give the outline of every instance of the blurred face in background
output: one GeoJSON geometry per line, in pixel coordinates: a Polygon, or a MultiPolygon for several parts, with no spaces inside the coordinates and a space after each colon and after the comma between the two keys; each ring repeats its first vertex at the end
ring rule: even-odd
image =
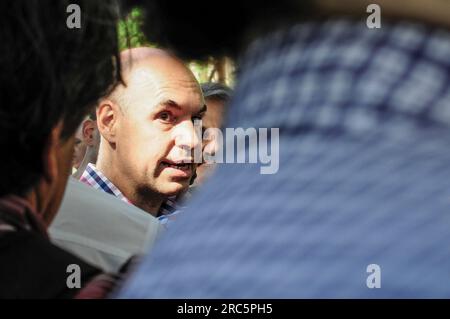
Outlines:
{"type": "Polygon", "coordinates": [[[90,156],[89,162],[95,164],[97,159],[100,141],[100,136],[97,125],[96,119],[87,118],[82,124],[82,135],[83,141],[86,146],[86,156],[90,156]]]}
{"type": "MultiPolygon", "coordinates": [[[[220,99],[214,98],[206,98],[205,102],[207,106],[207,111],[202,121],[203,129],[205,130],[209,128],[216,128],[221,129],[223,124],[225,112],[225,106],[226,102],[220,99]]],[[[200,185],[213,173],[214,169],[217,164],[207,164],[205,163],[197,167],[197,176],[194,183],[194,187],[200,185]]],[[[211,139],[207,141],[203,141],[203,153],[213,155],[217,150],[219,146],[217,142],[217,138],[211,136],[211,139]]]]}
{"type": "Polygon", "coordinates": [[[82,125],[80,125],[77,130],[75,135],[74,144],[74,148],[72,162],[72,166],[76,169],[78,169],[85,155],[87,146],[85,142],[84,142],[82,129],[83,129],[82,125]]]}

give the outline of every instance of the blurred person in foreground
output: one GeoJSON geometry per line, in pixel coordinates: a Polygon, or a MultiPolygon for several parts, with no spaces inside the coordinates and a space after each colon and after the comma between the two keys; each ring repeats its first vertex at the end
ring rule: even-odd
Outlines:
{"type": "Polygon", "coordinates": [[[450,214],[450,2],[437,0],[377,1],[381,9],[381,28],[369,29],[367,7],[373,1],[279,1],[270,7],[255,1],[237,3],[220,16],[233,16],[239,23],[215,22],[221,29],[204,27],[202,18],[213,14],[211,6],[201,4],[171,7],[172,1],[140,1],[147,9],[147,32],[151,41],[163,44],[188,58],[198,58],[210,55],[234,54],[238,56],[238,79],[226,127],[274,127],[280,129],[280,164],[277,174],[261,175],[256,165],[222,165],[157,247],[143,262],[118,296],[146,298],[231,298],[360,297],[365,298],[446,297],[450,296],[450,214]]]}
{"type": "Polygon", "coordinates": [[[60,205],[71,170],[75,132],[81,121],[101,96],[106,95],[120,77],[113,64],[119,62],[116,27],[117,19],[117,4],[112,1],[18,1],[0,3],[0,40],[2,47],[0,54],[0,91],[2,103],[0,110],[1,147],[9,150],[0,158],[3,170],[0,194],[0,298],[85,298],[104,297],[113,287],[117,278],[103,273],[97,268],[51,244],[46,229],[52,221],[60,205]],[[66,23],[69,15],[67,11],[69,4],[75,4],[82,8],[80,29],[69,29],[66,23]]]}

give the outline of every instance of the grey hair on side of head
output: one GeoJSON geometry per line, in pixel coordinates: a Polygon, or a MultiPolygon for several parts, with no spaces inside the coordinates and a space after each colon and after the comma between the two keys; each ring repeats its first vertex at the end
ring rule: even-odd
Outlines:
{"type": "Polygon", "coordinates": [[[220,83],[212,82],[208,82],[206,83],[202,83],[201,86],[202,91],[205,99],[217,99],[226,102],[228,102],[231,98],[233,92],[232,89],[225,85],[220,83]]]}

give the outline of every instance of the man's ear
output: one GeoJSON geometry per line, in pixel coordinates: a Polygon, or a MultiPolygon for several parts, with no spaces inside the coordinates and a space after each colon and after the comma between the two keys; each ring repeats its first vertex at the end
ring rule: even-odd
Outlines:
{"type": "Polygon", "coordinates": [[[50,135],[48,137],[42,154],[43,170],[43,175],[44,179],[48,184],[52,184],[57,178],[58,174],[58,166],[59,154],[58,150],[60,146],[61,131],[63,127],[63,123],[61,120],[51,131],[50,135]]]}
{"type": "Polygon", "coordinates": [[[97,123],[98,129],[103,138],[105,138],[108,142],[112,143],[116,143],[116,126],[118,117],[120,111],[119,106],[110,100],[105,99],[101,101],[97,109],[97,123]]]}
{"type": "Polygon", "coordinates": [[[97,125],[96,121],[90,119],[86,119],[82,124],[82,134],[85,144],[92,147],[95,143],[94,134],[97,125]]]}

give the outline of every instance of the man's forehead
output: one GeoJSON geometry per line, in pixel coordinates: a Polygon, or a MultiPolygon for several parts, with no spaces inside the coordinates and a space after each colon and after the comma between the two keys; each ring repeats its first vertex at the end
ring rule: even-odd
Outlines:
{"type": "Polygon", "coordinates": [[[132,85],[136,85],[149,86],[155,89],[174,89],[181,88],[196,91],[201,91],[199,84],[189,69],[180,67],[176,68],[154,68],[150,65],[137,65],[126,77],[126,82],[132,85]]]}
{"type": "Polygon", "coordinates": [[[194,103],[203,106],[204,102],[200,86],[194,77],[189,75],[189,73],[182,74],[182,72],[178,73],[172,73],[152,70],[148,68],[139,68],[130,74],[128,83],[133,90],[141,91],[145,91],[154,96],[154,98],[161,102],[165,100],[171,100],[181,105],[194,103]]]}
{"type": "Polygon", "coordinates": [[[187,111],[192,113],[196,113],[201,112],[206,108],[201,92],[195,91],[188,92],[184,92],[184,93],[179,90],[173,90],[166,88],[168,89],[163,89],[155,96],[156,102],[155,107],[167,107],[177,109],[181,111],[187,111]]]}
{"type": "Polygon", "coordinates": [[[164,77],[168,75],[173,75],[179,78],[192,78],[193,75],[189,68],[180,60],[174,56],[161,54],[156,55],[152,54],[138,59],[131,59],[131,61],[127,62],[123,70],[123,73],[128,74],[139,72],[145,75],[146,74],[153,77],[159,76],[160,77],[164,77]]]}
{"type": "Polygon", "coordinates": [[[172,105],[177,105],[183,109],[188,108],[193,112],[197,112],[205,104],[200,86],[195,77],[188,67],[176,58],[166,55],[152,56],[132,62],[124,76],[124,80],[126,85],[123,89],[126,96],[140,105],[153,106],[163,105],[168,101],[173,101],[172,105]],[[151,103],[147,102],[151,99],[151,103]]]}

